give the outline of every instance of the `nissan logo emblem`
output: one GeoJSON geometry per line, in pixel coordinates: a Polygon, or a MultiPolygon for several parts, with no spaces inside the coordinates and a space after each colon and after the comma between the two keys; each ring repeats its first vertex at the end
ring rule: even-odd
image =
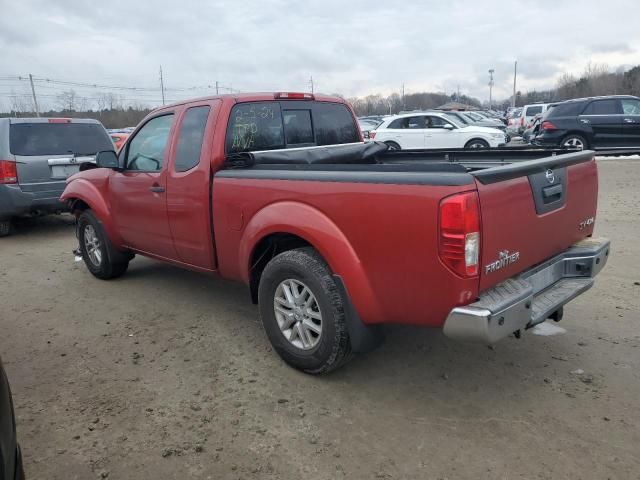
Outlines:
{"type": "Polygon", "coordinates": [[[550,169],[549,169],[545,172],[545,176],[547,180],[550,184],[553,184],[555,181],[555,177],[554,172],[550,169]]]}

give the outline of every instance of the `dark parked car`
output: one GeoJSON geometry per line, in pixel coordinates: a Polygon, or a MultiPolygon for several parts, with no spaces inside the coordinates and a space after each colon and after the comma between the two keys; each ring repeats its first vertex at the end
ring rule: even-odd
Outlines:
{"type": "Polygon", "coordinates": [[[0,237],[10,234],[11,220],[15,217],[59,212],[66,209],[66,205],[59,201],[69,176],[78,172],[82,163],[93,162],[97,151],[114,149],[110,138],[102,124],[96,120],[86,119],[52,118],[0,118],[0,237]]]}
{"type": "Polygon", "coordinates": [[[629,149],[640,148],[640,98],[632,96],[606,96],[576,99],[557,104],[543,120],[540,130],[540,134],[535,137],[533,143],[543,146],[556,147],[573,147],[600,150],[629,149]]]}
{"type": "Polygon", "coordinates": [[[24,475],[20,450],[16,438],[16,427],[11,394],[7,378],[0,358],[0,480],[24,480],[24,475]]]}

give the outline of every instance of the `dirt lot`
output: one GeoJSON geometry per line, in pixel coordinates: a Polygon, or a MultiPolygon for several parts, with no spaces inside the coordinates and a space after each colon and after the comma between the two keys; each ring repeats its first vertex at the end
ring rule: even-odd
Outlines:
{"type": "Polygon", "coordinates": [[[640,261],[640,161],[601,161],[601,197],[597,231],[613,240],[613,256],[593,290],[567,307],[559,334],[550,336],[527,333],[522,340],[508,339],[492,348],[455,344],[437,331],[405,327],[389,329],[385,346],[327,377],[313,378],[290,369],[272,352],[245,287],[137,258],[124,278],[109,282],[96,281],[70,253],[75,244],[71,217],[46,218],[22,222],[14,236],[0,240],[0,348],[14,391],[19,432],[28,479],[90,479],[279,478],[283,479],[384,478],[419,479],[640,478],[640,261]]]}

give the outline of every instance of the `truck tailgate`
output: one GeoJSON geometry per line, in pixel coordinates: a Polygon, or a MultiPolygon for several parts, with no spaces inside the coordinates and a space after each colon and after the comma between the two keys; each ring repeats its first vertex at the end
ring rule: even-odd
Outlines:
{"type": "Polygon", "coordinates": [[[596,212],[598,183],[597,168],[593,152],[587,151],[561,155],[482,170],[474,172],[480,201],[482,227],[480,273],[480,291],[485,290],[536,265],[565,250],[578,241],[592,234],[596,212]]]}

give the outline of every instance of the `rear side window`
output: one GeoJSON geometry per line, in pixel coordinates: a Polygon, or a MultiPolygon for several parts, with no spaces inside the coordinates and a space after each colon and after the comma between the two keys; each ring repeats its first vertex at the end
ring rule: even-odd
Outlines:
{"type": "Polygon", "coordinates": [[[621,99],[624,115],[640,115],[640,101],[633,99],[621,99]]]}
{"type": "Polygon", "coordinates": [[[530,117],[534,116],[543,112],[543,106],[533,106],[528,108],[527,107],[525,116],[530,117]]]}
{"type": "Polygon", "coordinates": [[[611,99],[607,100],[597,100],[590,103],[582,114],[585,115],[612,115],[622,113],[620,106],[619,100],[615,99],[611,99]]]}
{"type": "Polygon", "coordinates": [[[63,155],[69,154],[84,155],[91,155],[104,150],[113,150],[113,145],[103,126],[99,124],[65,123],[18,123],[10,125],[10,150],[12,154],[20,156],[63,155]]]}
{"type": "Polygon", "coordinates": [[[200,160],[202,145],[208,116],[210,110],[210,106],[199,106],[197,107],[192,107],[187,110],[181,123],[175,157],[175,170],[179,172],[184,172],[193,168],[199,164],[200,160]]]}
{"type": "Polygon", "coordinates": [[[571,102],[569,103],[565,103],[559,104],[552,108],[547,115],[547,118],[554,118],[572,116],[576,116],[580,114],[584,108],[585,103],[581,102],[571,102]]]}
{"type": "Polygon", "coordinates": [[[230,116],[226,139],[226,153],[292,148],[303,146],[352,143],[360,141],[357,125],[346,105],[323,102],[270,101],[262,102],[243,103],[234,106],[230,116]]]}

